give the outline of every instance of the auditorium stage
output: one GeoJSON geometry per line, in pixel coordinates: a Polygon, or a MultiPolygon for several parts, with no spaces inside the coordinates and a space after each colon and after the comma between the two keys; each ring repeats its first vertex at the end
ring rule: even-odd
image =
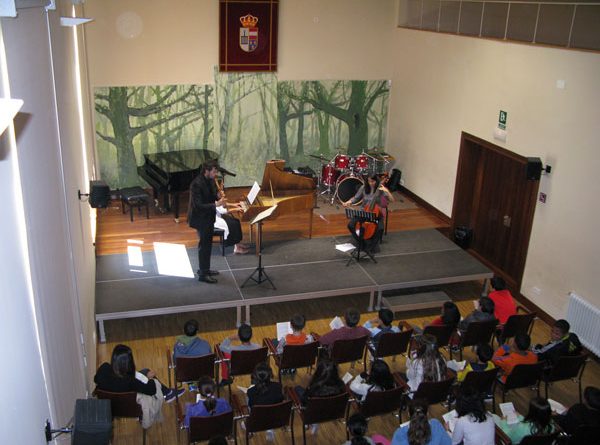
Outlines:
{"type": "MultiPolygon", "coordinates": [[[[101,342],[107,341],[103,322],[107,320],[235,307],[238,326],[242,321],[242,308],[245,308],[245,321],[250,323],[250,306],[255,305],[354,294],[369,294],[368,310],[380,307],[383,291],[476,280],[488,280],[493,274],[489,269],[436,230],[427,229],[389,233],[381,246],[381,252],[376,255],[377,264],[367,260],[347,265],[349,254],[334,249],[336,244],[349,242],[350,236],[342,236],[284,241],[264,241],[263,246],[263,266],[277,289],[272,289],[267,281],[259,285],[251,281],[244,287],[240,287],[259,263],[256,255],[232,255],[229,247],[226,257],[221,256],[221,248],[215,243],[210,267],[220,271],[217,284],[200,283],[194,277],[160,275],[155,251],[142,252],[133,267],[130,255],[123,254],[97,256],[96,290],[96,314],[101,342]]],[[[187,249],[186,253],[188,264],[181,269],[197,271],[198,262],[196,249],[187,249]]]]}

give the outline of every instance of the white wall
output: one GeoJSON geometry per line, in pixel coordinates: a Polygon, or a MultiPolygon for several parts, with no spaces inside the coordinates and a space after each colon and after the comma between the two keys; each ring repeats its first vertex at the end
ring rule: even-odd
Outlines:
{"type": "Polygon", "coordinates": [[[388,148],[397,154],[406,187],[448,215],[451,214],[461,131],[466,131],[522,155],[539,157],[553,167],[551,175],[542,177],[540,191],[548,194],[548,203],[537,205],[521,293],[556,318],[566,315],[566,295],[572,289],[600,307],[600,276],[597,271],[600,260],[600,239],[597,235],[600,213],[596,204],[599,187],[600,145],[597,134],[600,111],[600,54],[547,48],[402,29],[396,29],[394,36],[393,86],[390,107],[388,148]],[[508,135],[506,143],[494,141],[492,137],[500,109],[508,112],[508,135]],[[566,80],[566,89],[557,89],[556,80],[566,80]]]}
{"type": "Polygon", "coordinates": [[[8,387],[8,393],[0,411],[0,416],[7,426],[2,433],[19,434],[6,443],[43,443],[43,422],[49,417],[54,427],[64,426],[72,418],[75,399],[86,397],[88,374],[84,360],[86,349],[80,342],[81,333],[89,352],[90,367],[95,370],[95,347],[93,313],[94,289],[94,257],[90,234],[89,207],[77,201],[77,189],[86,190],[82,146],[74,82],[75,74],[73,29],[59,26],[59,15],[71,15],[70,1],[59,1],[59,9],[47,15],[43,8],[19,10],[16,19],[2,19],[2,34],[6,51],[7,68],[2,70],[13,96],[25,100],[20,117],[24,123],[16,129],[16,147],[1,144],[8,156],[0,158],[0,168],[7,171],[0,179],[3,205],[8,204],[0,222],[1,245],[0,260],[2,298],[9,300],[2,310],[2,347],[10,358],[3,370],[8,387]],[[17,165],[12,162],[17,153],[21,184],[12,185],[17,165]],[[20,240],[18,236],[21,231],[27,237],[20,240]]]}
{"type": "MultiPolygon", "coordinates": [[[[214,83],[214,66],[218,64],[218,1],[203,0],[87,0],[84,7],[86,15],[96,20],[86,27],[87,48],[89,56],[90,82],[92,86],[150,85],[160,84],[214,83]],[[125,13],[135,13],[143,27],[140,35],[129,39],[118,32],[118,22],[132,16],[125,13]]],[[[284,80],[351,79],[389,79],[391,60],[389,50],[395,22],[396,0],[281,0],[279,8],[278,78],[284,80]]],[[[136,29],[132,26],[126,30],[136,29]]]]}

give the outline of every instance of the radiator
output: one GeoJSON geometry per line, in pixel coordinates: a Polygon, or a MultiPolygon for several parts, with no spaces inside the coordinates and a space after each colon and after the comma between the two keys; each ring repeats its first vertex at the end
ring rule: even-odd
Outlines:
{"type": "Polygon", "coordinates": [[[600,356],[600,309],[596,307],[574,292],[570,292],[567,315],[567,319],[571,327],[571,331],[577,334],[583,345],[597,356],[600,356]]]}

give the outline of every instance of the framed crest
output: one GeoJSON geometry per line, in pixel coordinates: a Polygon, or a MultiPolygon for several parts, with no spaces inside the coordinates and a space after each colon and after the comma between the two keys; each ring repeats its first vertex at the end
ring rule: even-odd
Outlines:
{"type": "Polygon", "coordinates": [[[219,70],[223,72],[234,71],[258,71],[275,72],[277,68],[278,0],[220,0],[219,37],[219,70]]]}

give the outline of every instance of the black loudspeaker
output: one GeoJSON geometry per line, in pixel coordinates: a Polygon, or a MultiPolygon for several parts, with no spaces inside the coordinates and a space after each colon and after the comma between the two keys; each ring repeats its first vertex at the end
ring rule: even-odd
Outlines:
{"type": "Polygon", "coordinates": [[[109,445],[112,434],[112,420],[110,400],[90,399],[76,399],[74,422],[71,440],[71,445],[109,445]]]}
{"type": "Polygon", "coordinates": [[[100,180],[90,181],[90,186],[89,201],[91,208],[106,208],[110,200],[110,188],[105,182],[100,180]]]}
{"type": "Polygon", "coordinates": [[[526,176],[527,180],[538,180],[540,179],[543,166],[540,158],[534,157],[528,157],[527,160],[526,176]]]}
{"type": "Polygon", "coordinates": [[[454,231],[454,240],[456,244],[460,247],[464,249],[468,249],[472,241],[473,235],[473,230],[465,226],[457,226],[454,231]]]}
{"type": "Polygon", "coordinates": [[[392,192],[396,191],[400,189],[401,171],[397,169],[392,169],[392,171],[387,185],[388,189],[392,192]]]}

